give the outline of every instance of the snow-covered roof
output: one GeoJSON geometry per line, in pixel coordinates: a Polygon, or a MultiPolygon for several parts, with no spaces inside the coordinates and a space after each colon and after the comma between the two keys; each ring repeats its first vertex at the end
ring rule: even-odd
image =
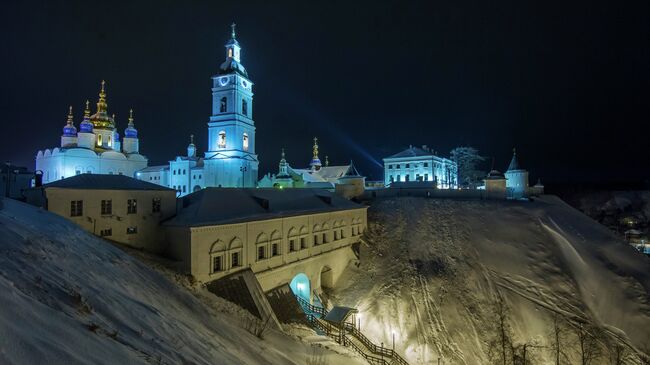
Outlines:
{"type": "Polygon", "coordinates": [[[387,157],[387,159],[394,158],[416,157],[425,156],[434,156],[434,154],[423,149],[416,147],[410,146],[409,148],[405,150],[391,156],[387,157]]]}
{"type": "Polygon", "coordinates": [[[334,306],[328,313],[324,318],[325,320],[336,324],[345,322],[346,319],[352,314],[358,312],[357,309],[348,307],[340,306],[334,306]]]}
{"type": "Polygon", "coordinates": [[[163,224],[171,226],[184,226],[195,227],[251,221],[325,212],[364,208],[363,206],[345,199],[325,190],[315,189],[286,189],[282,190],[262,188],[206,188],[188,195],[182,198],[183,208],[176,216],[163,224]]]}
{"type": "Polygon", "coordinates": [[[159,165],[155,166],[150,166],[145,168],[138,171],[137,172],[147,173],[152,172],[157,172],[169,170],[169,165],[159,165]]]}
{"type": "Polygon", "coordinates": [[[43,185],[43,188],[84,189],[107,190],[153,190],[174,191],[172,189],[136,179],[123,175],[83,174],[74,176],[43,185]]]}

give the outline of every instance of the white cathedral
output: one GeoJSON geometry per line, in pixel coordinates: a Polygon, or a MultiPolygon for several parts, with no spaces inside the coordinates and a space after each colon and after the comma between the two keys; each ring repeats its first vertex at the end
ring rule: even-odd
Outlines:
{"type": "Polygon", "coordinates": [[[42,172],[43,183],[48,183],[83,173],[106,174],[119,174],[133,177],[137,171],[146,167],[148,163],[147,158],[139,153],[139,145],[138,132],[135,128],[132,109],[128,121],[128,125],[124,132],[124,137],[120,142],[120,136],[115,126],[115,116],[108,116],[108,106],[106,101],[105,82],[102,81],[96,112],[92,115],[87,101],[79,131],[74,127],[72,108],[70,106],[66,124],[63,128],[60,146],[55,148],[38,151],[36,158],[36,171],[42,172]]]}
{"type": "Polygon", "coordinates": [[[199,157],[192,136],[185,156],[178,156],[167,165],[151,166],[136,172],[136,178],[172,188],[176,190],[180,197],[206,187],[256,187],[259,161],[255,151],[255,127],[253,119],[253,85],[241,61],[241,48],[236,38],[235,27],[233,23],[231,37],[225,45],[226,51],[226,60],[220,66],[216,75],[212,76],[212,113],[208,122],[208,148],[203,157],[199,157]]]}

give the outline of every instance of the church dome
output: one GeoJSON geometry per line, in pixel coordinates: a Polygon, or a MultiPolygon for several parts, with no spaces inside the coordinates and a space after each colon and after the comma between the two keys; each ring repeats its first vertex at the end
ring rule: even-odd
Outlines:
{"type": "Polygon", "coordinates": [[[84,118],[80,125],[80,132],[85,133],[92,133],[93,131],[93,124],[89,122],[90,115],[89,102],[87,99],[86,104],[86,106],[84,112],[84,118]]]}
{"type": "Polygon", "coordinates": [[[63,128],[63,136],[70,137],[75,137],[77,134],[77,130],[73,123],[73,121],[72,106],[69,107],[69,112],[67,118],[67,122],[65,126],[63,128]]]}
{"type": "Polygon", "coordinates": [[[217,74],[219,75],[235,73],[239,74],[245,77],[248,77],[247,72],[242,64],[230,58],[223,62],[220,66],[219,70],[217,74]]]}
{"type": "Polygon", "coordinates": [[[101,85],[101,89],[99,95],[99,99],[97,103],[97,112],[90,117],[90,121],[94,128],[113,129],[115,128],[114,121],[112,117],[108,115],[107,108],[105,88],[105,81],[102,81],[101,85]]]}
{"type": "Polygon", "coordinates": [[[136,128],[134,126],[133,110],[131,108],[130,112],[128,125],[124,132],[125,137],[128,138],[137,138],[138,136],[138,132],[136,128]]]}

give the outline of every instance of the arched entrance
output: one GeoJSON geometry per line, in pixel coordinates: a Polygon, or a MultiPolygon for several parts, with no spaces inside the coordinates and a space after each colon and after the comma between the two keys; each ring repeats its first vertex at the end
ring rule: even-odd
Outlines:
{"type": "Polygon", "coordinates": [[[310,302],[311,285],[308,277],[303,273],[299,273],[292,279],[289,285],[293,293],[298,296],[309,302],[310,302]]]}
{"type": "Polygon", "coordinates": [[[320,280],[321,288],[332,288],[334,285],[333,273],[332,269],[328,266],[326,264],[321,270],[320,276],[320,280]]]}

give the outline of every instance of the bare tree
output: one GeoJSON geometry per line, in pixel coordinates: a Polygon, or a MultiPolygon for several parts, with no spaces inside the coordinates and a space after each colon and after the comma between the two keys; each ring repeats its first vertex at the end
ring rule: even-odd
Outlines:
{"type": "Polygon", "coordinates": [[[521,344],[513,345],[512,350],[512,361],[513,365],[526,365],[531,364],[535,362],[535,358],[531,350],[543,348],[544,346],[539,345],[536,341],[532,340],[521,344]]]}
{"type": "Polygon", "coordinates": [[[562,317],[558,314],[554,313],[552,318],[551,329],[549,334],[550,342],[550,349],[552,353],[555,365],[559,365],[563,362],[568,362],[568,358],[565,352],[565,347],[567,340],[567,330],[566,325],[562,317]]]}
{"type": "Polygon", "coordinates": [[[582,365],[589,365],[601,356],[601,347],[598,340],[599,334],[597,328],[581,322],[575,328],[575,333],[577,340],[577,347],[582,365]]]}
{"type": "Polygon", "coordinates": [[[500,294],[494,305],[494,337],[488,342],[488,356],[491,362],[495,364],[507,365],[513,357],[512,354],[513,349],[512,332],[509,322],[509,311],[507,306],[500,294]]]}

